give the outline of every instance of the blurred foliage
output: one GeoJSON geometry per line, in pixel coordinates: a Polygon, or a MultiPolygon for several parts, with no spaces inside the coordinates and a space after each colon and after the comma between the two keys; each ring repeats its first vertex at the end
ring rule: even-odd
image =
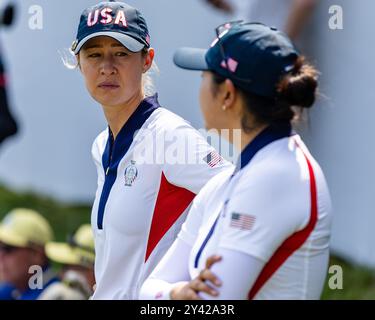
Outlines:
{"type": "Polygon", "coordinates": [[[50,223],[55,233],[55,239],[59,241],[65,241],[67,234],[72,233],[82,224],[90,222],[90,213],[91,211],[90,204],[64,204],[50,198],[38,195],[31,192],[26,192],[18,193],[11,191],[3,186],[0,186],[0,219],[2,219],[5,214],[14,208],[21,207],[33,209],[37,211],[45,217],[50,223]]]}
{"type": "MultiPolygon", "coordinates": [[[[13,192],[3,186],[0,186],[0,219],[13,208],[22,207],[35,209],[48,219],[52,226],[55,232],[55,238],[59,241],[65,241],[67,234],[74,232],[81,224],[90,222],[90,218],[91,204],[63,204],[53,199],[35,194],[31,192],[13,192]]],[[[337,257],[331,257],[330,266],[335,265],[341,266],[343,271],[343,290],[333,290],[328,287],[329,278],[333,275],[327,273],[326,285],[321,299],[327,300],[334,299],[375,299],[375,271],[367,268],[354,265],[337,257]]]]}
{"type": "Polygon", "coordinates": [[[326,284],[322,296],[322,300],[348,300],[352,299],[357,300],[375,300],[375,270],[360,266],[352,264],[344,260],[337,257],[331,257],[330,266],[336,265],[342,267],[343,273],[343,286],[342,290],[339,289],[333,290],[328,287],[329,279],[334,274],[327,274],[326,284]]]}

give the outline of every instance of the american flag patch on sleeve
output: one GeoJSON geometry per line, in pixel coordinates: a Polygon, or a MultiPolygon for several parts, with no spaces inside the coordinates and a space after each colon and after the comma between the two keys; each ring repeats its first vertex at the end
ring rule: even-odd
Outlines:
{"type": "Polygon", "coordinates": [[[230,228],[231,227],[243,230],[251,230],[253,227],[255,223],[256,217],[251,215],[244,214],[238,213],[233,212],[231,216],[230,224],[230,228]]]}
{"type": "Polygon", "coordinates": [[[215,151],[212,151],[205,157],[203,159],[210,167],[214,167],[223,160],[219,153],[214,150],[215,151]]]}

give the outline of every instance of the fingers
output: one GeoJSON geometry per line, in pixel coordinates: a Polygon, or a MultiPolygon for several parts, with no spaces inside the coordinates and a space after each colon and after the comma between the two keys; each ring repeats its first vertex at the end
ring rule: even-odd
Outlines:
{"type": "Polygon", "coordinates": [[[173,287],[170,293],[170,296],[172,300],[201,300],[201,299],[198,295],[198,293],[191,288],[191,282],[181,282],[174,287],[173,287]]]}
{"type": "Polygon", "coordinates": [[[222,284],[220,280],[212,271],[208,269],[203,269],[205,270],[202,270],[199,276],[202,282],[209,281],[213,284],[218,287],[220,287],[222,284]]]}
{"type": "Polygon", "coordinates": [[[201,280],[200,278],[196,278],[190,282],[190,288],[195,291],[198,292],[204,292],[212,296],[218,296],[219,293],[213,288],[206,283],[201,280]]]}
{"type": "Polygon", "coordinates": [[[186,300],[203,300],[199,297],[198,292],[194,291],[193,289],[189,289],[186,294],[186,300]]]}
{"type": "Polygon", "coordinates": [[[210,256],[206,261],[206,269],[210,269],[213,264],[218,262],[222,260],[222,257],[218,255],[212,255],[214,256],[210,256]]]}
{"type": "Polygon", "coordinates": [[[189,288],[192,289],[188,291],[189,299],[194,300],[197,298],[200,299],[197,293],[202,292],[215,297],[219,295],[218,291],[206,282],[210,282],[219,288],[222,284],[218,277],[213,273],[210,269],[214,264],[222,260],[222,257],[218,255],[214,255],[209,257],[206,261],[206,268],[201,271],[198,277],[193,280],[189,283],[189,288]]]}

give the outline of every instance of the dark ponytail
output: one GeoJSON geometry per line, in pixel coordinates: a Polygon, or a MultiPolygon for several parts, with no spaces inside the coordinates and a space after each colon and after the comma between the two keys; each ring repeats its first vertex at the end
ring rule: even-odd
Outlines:
{"type": "Polygon", "coordinates": [[[303,108],[310,108],[314,104],[318,85],[318,73],[316,69],[305,61],[305,57],[299,57],[296,62],[294,67],[290,73],[283,77],[277,86],[278,95],[277,100],[287,106],[293,106],[303,108]]]}

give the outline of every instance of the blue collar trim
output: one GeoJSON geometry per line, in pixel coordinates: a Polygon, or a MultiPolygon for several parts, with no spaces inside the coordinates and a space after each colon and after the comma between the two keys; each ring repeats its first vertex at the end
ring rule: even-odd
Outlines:
{"type": "Polygon", "coordinates": [[[277,140],[291,136],[292,129],[290,124],[286,124],[281,126],[275,127],[269,126],[260,133],[244,148],[239,157],[236,167],[236,171],[243,169],[252,159],[256,153],[267,145],[277,140]]]}
{"type": "Polygon", "coordinates": [[[105,175],[105,180],[99,203],[97,221],[98,230],[103,228],[103,222],[105,207],[112,187],[117,177],[117,169],[120,162],[130,148],[137,130],[139,130],[155,110],[160,106],[158,102],[158,96],[156,93],[155,95],[145,98],[133,113],[121,129],[114,142],[110,128],[108,128],[109,134],[106,146],[102,158],[102,162],[105,175]]]}

